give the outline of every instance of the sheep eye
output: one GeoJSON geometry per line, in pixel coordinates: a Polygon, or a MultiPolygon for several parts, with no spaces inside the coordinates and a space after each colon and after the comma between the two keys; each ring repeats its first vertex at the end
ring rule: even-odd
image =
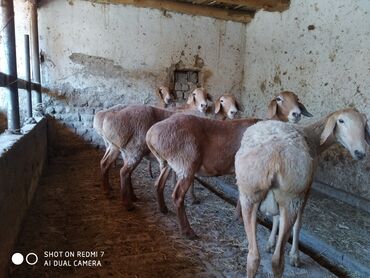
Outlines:
{"type": "Polygon", "coordinates": [[[337,120],[339,121],[339,123],[343,124],[344,122],[344,120],[342,119],[337,120]]]}
{"type": "Polygon", "coordinates": [[[279,102],[282,101],[281,97],[276,97],[275,100],[279,102]]]}
{"type": "Polygon", "coordinates": [[[223,103],[223,100],[221,98],[220,102],[223,103]]]}

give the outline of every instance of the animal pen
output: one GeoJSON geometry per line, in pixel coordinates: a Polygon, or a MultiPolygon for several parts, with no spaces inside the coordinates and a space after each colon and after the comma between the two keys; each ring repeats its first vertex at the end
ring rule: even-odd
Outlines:
{"type": "Polygon", "coordinates": [[[370,2],[366,0],[349,1],[341,0],[156,0],[0,0],[0,277],[370,277],[370,27],[370,2]]]}

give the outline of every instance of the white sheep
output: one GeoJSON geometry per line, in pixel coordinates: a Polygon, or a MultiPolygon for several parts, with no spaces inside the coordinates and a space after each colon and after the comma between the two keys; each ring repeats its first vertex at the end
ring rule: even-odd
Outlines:
{"type": "Polygon", "coordinates": [[[298,238],[304,208],[313,179],[315,169],[317,162],[318,154],[337,141],[349,150],[354,159],[363,159],[365,155],[366,143],[370,144],[370,136],[366,116],[353,109],[344,109],[331,114],[315,123],[306,127],[272,121],[260,122],[246,130],[235,158],[235,169],[244,224],[248,240],[247,277],[255,277],[260,262],[260,258],[256,238],[257,212],[260,206],[264,212],[273,215],[280,214],[280,221],[278,238],[272,260],[272,268],[274,277],[282,277],[284,266],[284,248],[294,223],[294,232],[292,249],[290,254],[294,260],[298,258],[298,238]]]}

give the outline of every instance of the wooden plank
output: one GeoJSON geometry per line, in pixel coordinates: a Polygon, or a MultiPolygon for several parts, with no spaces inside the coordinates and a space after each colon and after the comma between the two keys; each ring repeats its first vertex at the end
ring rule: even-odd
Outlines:
{"type": "MultiPolygon", "coordinates": [[[[0,87],[7,87],[10,79],[10,76],[1,72],[0,73],[0,87]]],[[[29,84],[30,83],[25,80],[19,79],[17,80],[18,88],[19,89],[27,89],[27,84],[29,84]]],[[[41,85],[38,83],[31,82],[31,90],[35,90],[36,91],[41,92],[41,85]]]]}
{"type": "Polygon", "coordinates": [[[132,5],[137,7],[150,8],[176,12],[192,15],[211,17],[223,20],[229,20],[244,23],[249,23],[253,17],[253,13],[218,8],[198,5],[190,4],[192,3],[179,2],[167,0],[86,0],[94,3],[107,4],[119,4],[132,5]]]}
{"type": "Polygon", "coordinates": [[[5,87],[7,83],[7,76],[3,73],[0,72],[0,87],[5,87]]]}
{"type": "Polygon", "coordinates": [[[221,4],[236,5],[241,5],[249,9],[254,10],[263,9],[267,11],[283,11],[289,8],[290,0],[215,0],[216,2],[221,4]]]}

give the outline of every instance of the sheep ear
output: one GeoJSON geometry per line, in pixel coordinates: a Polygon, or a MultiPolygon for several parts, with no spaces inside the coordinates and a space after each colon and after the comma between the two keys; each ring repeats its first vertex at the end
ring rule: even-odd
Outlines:
{"type": "Polygon", "coordinates": [[[369,124],[368,122],[365,128],[365,139],[369,146],[370,144],[370,129],[369,124]]]}
{"type": "Polygon", "coordinates": [[[219,99],[217,99],[215,103],[215,109],[214,113],[217,114],[220,112],[221,108],[221,104],[219,99]]]}
{"type": "Polygon", "coordinates": [[[326,142],[330,135],[332,135],[335,127],[336,125],[337,116],[334,114],[329,117],[326,123],[323,131],[320,138],[320,145],[322,145],[326,142]]]}
{"type": "Polygon", "coordinates": [[[156,92],[158,97],[161,99],[163,99],[163,97],[161,87],[159,87],[156,92]]]}
{"type": "Polygon", "coordinates": [[[187,104],[191,105],[195,104],[195,97],[194,97],[192,92],[191,92],[188,97],[187,102],[187,104]]]}
{"type": "Polygon", "coordinates": [[[267,114],[270,119],[274,117],[277,113],[277,101],[274,99],[273,99],[268,106],[268,112],[267,114]]]}
{"type": "Polygon", "coordinates": [[[310,113],[308,111],[302,103],[298,102],[298,105],[300,109],[302,114],[307,117],[312,117],[314,116],[310,113]]]}
{"type": "Polygon", "coordinates": [[[367,118],[365,114],[362,114],[365,120],[365,139],[368,145],[370,145],[370,131],[369,120],[368,122],[367,118]]]}

